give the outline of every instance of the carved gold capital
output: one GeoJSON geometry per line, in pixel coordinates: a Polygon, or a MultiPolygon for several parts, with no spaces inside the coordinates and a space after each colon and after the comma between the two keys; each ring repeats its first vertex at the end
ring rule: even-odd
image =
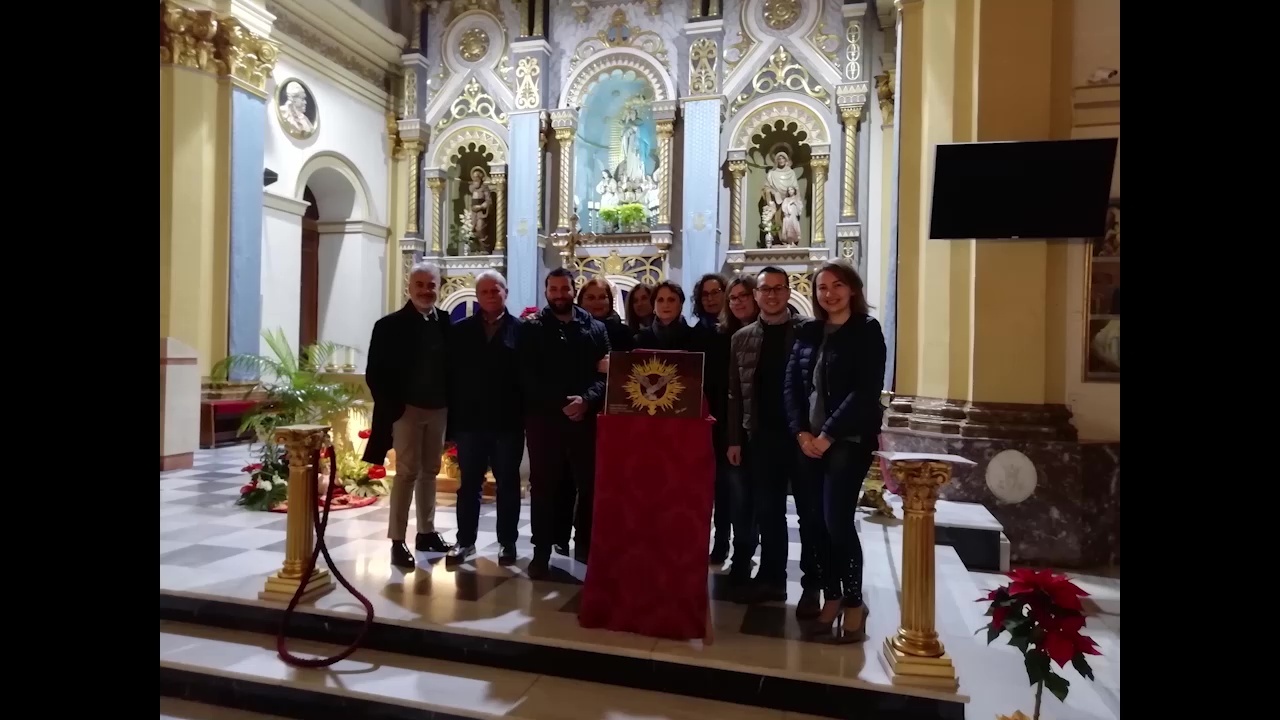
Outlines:
{"type": "Polygon", "coordinates": [[[217,33],[217,18],[213,12],[188,10],[174,2],[160,2],[160,62],[208,72],[218,72],[219,62],[215,54],[214,39],[217,33]]]}
{"type": "Polygon", "coordinates": [[[255,34],[234,17],[226,17],[219,21],[215,44],[219,57],[224,61],[226,73],[258,92],[265,93],[266,81],[270,76],[278,59],[278,50],[274,44],[255,34]]]}
{"type": "Polygon", "coordinates": [[[573,128],[556,128],[554,131],[555,137],[557,141],[562,143],[573,139],[575,132],[573,128]]]}
{"type": "Polygon", "coordinates": [[[286,446],[291,471],[291,475],[294,468],[311,466],[312,460],[312,454],[327,445],[329,426],[313,425],[293,425],[278,428],[275,433],[275,443],[286,446]]]}
{"type": "Polygon", "coordinates": [[[167,0],[160,3],[160,62],[231,77],[246,87],[260,94],[265,94],[266,79],[271,75],[279,55],[278,48],[271,42],[255,34],[234,17],[222,16],[210,11],[190,10],[167,0]]]}
{"type": "Polygon", "coordinates": [[[898,461],[891,464],[891,472],[904,491],[904,509],[909,513],[920,513],[931,514],[935,512],[940,488],[951,479],[951,467],[948,463],[936,461],[898,461]]]}
{"type": "Polygon", "coordinates": [[[861,106],[853,106],[849,107],[844,107],[840,109],[840,115],[847,128],[855,128],[860,122],[862,116],[863,110],[861,106]]]}
{"type": "Polygon", "coordinates": [[[892,126],[894,122],[895,95],[896,85],[894,70],[888,69],[883,73],[874,77],[876,85],[877,97],[881,109],[882,119],[882,124],[886,126],[892,126]]]}

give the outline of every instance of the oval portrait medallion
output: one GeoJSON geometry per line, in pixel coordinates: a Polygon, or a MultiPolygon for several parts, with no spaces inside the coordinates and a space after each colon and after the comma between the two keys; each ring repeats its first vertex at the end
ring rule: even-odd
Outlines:
{"type": "Polygon", "coordinates": [[[986,469],[986,483],[989,489],[1000,501],[1011,504],[1023,502],[1033,494],[1037,486],[1037,470],[1033,462],[1023,453],[1010,449],[996,454],[990,461],[986,469]]]}

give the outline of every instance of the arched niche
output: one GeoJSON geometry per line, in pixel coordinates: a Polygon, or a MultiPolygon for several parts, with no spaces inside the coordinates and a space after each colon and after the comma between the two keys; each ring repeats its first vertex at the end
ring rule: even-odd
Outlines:
{"type": "Polygon", "coordinates": [[[377,221],[374,215],[369,187],[362,175],[350,160],[336,152],[324,151],[314,155],[305,162],[299,174],[293,195],[295,199],[303,200],[309,186],[325,216],[321,221],[356,220],[377,221]]]}
{"type": "Polygon", "coordinates": [[[620,47],[606,50],[592,55],[590,60],[571,71],[565,82],[560,104],[561,108],[580,108],[587,95],[596,83],[609,76],[612,70],[629,71],[646,80],[653,91],[655,101],[672,100],[677,98],[675,85],[670,75],[662,65],[647,53],[633,48],[620,47]]]}
{"type": "Polygon", "coordinates": [[[470,119],[451,127],[446,134],[437,140],[435,149],[431,155],[430,168],[445,169],[451,167],[452,159],[460,151],[473,145],[478,149],[483,147],[494,156],[491,162],[504,164],[508,162],[508,147],[497,129],[496,124],[484,119],[470,119]]]}
{"type": "Polygon", "coordinates": [[[753,137],[766,127],[772,127],[780,120],[787,124],[793,123],[807,134],[806,143],[812,146],[823,146],[829,148],[832,136],[831,129],[824,118],[825,108],[814,100],[804,96],[787,93],[768,95],[757,99],[743,107],[736,115],[730,130],[726,135],[727,141],[726,151],[747,151],[753,146],[753,137]]]}

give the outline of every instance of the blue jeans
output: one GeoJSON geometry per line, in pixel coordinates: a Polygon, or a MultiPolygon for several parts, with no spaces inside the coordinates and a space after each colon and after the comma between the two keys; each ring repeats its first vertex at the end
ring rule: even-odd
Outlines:
{"type": "Polygon", "coordinates": [[[457,496],[457,530],[456,541],[458,545],[474,545],[476,541],[480,507],[486,471],[492,469],[496,484],[497,498],[497,532],[499,544],[515,544],[518,535],[520,504],[520,476],[519,471],[524,449],[524,434],[522,430],[507,431],[463,431],[456,434],[457,457],[461,472],[461,478],[457,496]]]}
{"type": "MultiPolygon", "coordinates": [[[[829,601],[842,598],[845,607],[856,607],[862,604],[863,553],[856,530],[858,496],[873,459],[875,444],[836,439],[820,459],[813,459],[801,454],[799,472],[802,481],[811,492],[802,494],[810,496],[808,514],[822,518],[818,538],[818,556],[825,599],[829,601]]],[[[800,508],[801,518],[807,512],[800,508]]],[[[797,504],[802,504],[798,493],[797,504]]]]}

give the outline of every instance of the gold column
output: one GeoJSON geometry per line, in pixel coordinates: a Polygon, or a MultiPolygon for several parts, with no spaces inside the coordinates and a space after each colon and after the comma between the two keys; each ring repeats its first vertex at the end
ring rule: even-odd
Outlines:
{"type": "Polygon", "coordinates": [[[495,239],[494,254],[505,252],[506,223],[506,177],[505,173],[495,173],[490,176],[495,188],[496,213],[495,226],[495,239]]]}
{"type": "Polygon", "coordinates": [[[659,146],[659,206],[657,223],[661,226],[669,225],[670,197],[670,164],[672,139],[674,130],[672,120],[658,120],[656,129],[659,146]]]}
{"type": "Polygon", "coordinates": [[[555,128],[555,136],[560,149],[559,186],[560,190],[559,203],[559,213],[557,228],[564,229],[571,229],[572,207],[572,198],[571,187],[573,152],[572,140],[574,136],[574,128],[555,128]]]}
{"type": "Polygon", "coordinates": [[[315,567],[309,577],[303,577],[304,568],[315,548],[315,528],[313,519],[317,485],[313,474],[312,455],[327,444],[330,427],[317,425],[293,425],[276,429],[276,442],[286,446],[289,462],[286,556],[281,570],[267,579],[264,590],[259,593],[259,599],[288,603],[301,586],[306,588],[300,601],[308,602],[333,589],[332,577],[326,568],[315,567]]]}
{"type": "Polygon", "coordinates": [[[890,668],[892,683],[902,685],[913,685],[953,691],[958,690],[958,681],[953,664],[947,655],[935,629],[935,512],[940,488],[950,480],[951,467],[948,463],[934,460],[894,461],[890,469],[904,494],[904,511],[900,627],[896,634],[886,639],[883,646],[883,654],[890,668]]]}
{"type": "Polygon", "coordinates": [[[857,213],[856,199],[857,195],[857,144],[862,110],[860,106],[841,109],[841,116],[845,125],[844,142],[843,176],[842,197],[842,217],[856,219],[857,213]]]}
{"type": "Polygon", "coordinates": [[[441,240],[442,228],[441,205],[440,193],[444,185],[444,178],[430,177],[427,181],[430,196],[431,210],[431,231],[432,235],[431,246],[432,253],[439,255],[442,251],[442,244],[441,240]]]}
{"type": "Polygon", "coordinates": [[[825,247],[825,186],[829,161],[829,156],[816,156],[811,158],[810,164],[813,174],[813,198],[811,242],[810,247],[825,247]]]}
{"type": "Polygon", "coordinates": [[[728,162],[732,180],[731,184],[730,219],[730,247],[740,249],[743,245],[741,229],[742,221],[742,187],[747,165],[745,161],[737,160],[728,162]]]}
{"type": "Polygon", "coordinates": [[[419,161],[423,150],[423,141],[416,140],[404,140],[403,145],[408,157],[409,172],[408,179],[408,216],[406,226],[406,235],[416,235],[419,231],[419,178],[421,173],[419,165],[419,161]]]}

